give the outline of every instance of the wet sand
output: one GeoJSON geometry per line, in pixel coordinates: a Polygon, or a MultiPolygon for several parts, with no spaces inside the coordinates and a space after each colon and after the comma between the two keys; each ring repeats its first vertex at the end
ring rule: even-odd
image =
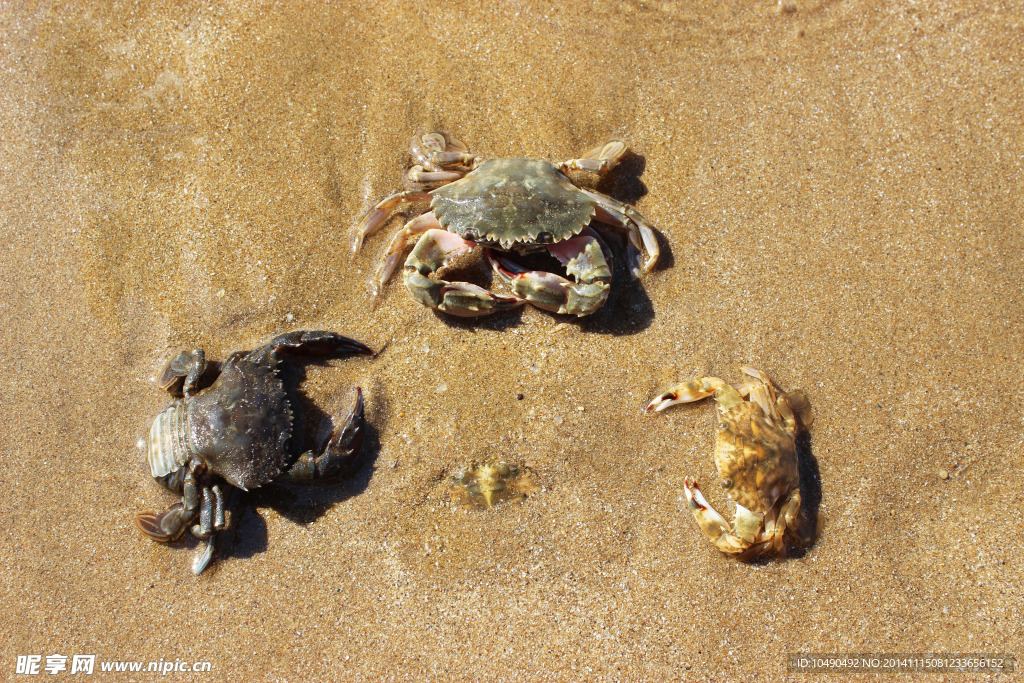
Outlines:
{"type": "Polygon", "coordinates": [[[0,229],[6,249],[0,264],[1,557],[2,678],[14,678],[17,656],[95,654],[98,660],[210,661],[213,673],[107,677],[120,680],[559,680],[766,679],[784,676],[789,652],[1023,652],[1021,575],[1024,438],[1022,371],[1023,9],[1018,3],[793,2],[783,12],[773,3],[630,2],[537,8],[530,3],[378,4],[367,8],[200,3],[95,9],[27,3],[1,9],[5,33],[0,50],[0,229]],[[619,275],[606,308],[581,322],[534,309],[466,323],[418,306],[395,281],[373,309],[367,287],[396,221],[351,259],[353,218],[399,186],[413,132],[446,129],[483,155],[569,159],[604,139],[626,139],[636,155],[597,187],[634,204],[658,227],[664,248],[660,266],[638,285],[619,275]],[[150,381],[174,348],[200,346],[215,360],[289,329],[333,329],[384,350],[378,357],[307,366],[301,402],[313,440],[329,429],[322,417],[345,409],[357,384],[366,392],[373,462],[345,486],[325,491],[267,490],[239,510],[233,550],[199,579],[190,574],[191,545],[165,547],[140,536],[132,517],[173,501],[149,476],[134,443],[169,399],[150,381]],[[714,504],[723,503],[712,460],[714,413],[710,401],[645,417],[645,402],[677,380],[711,373],[738,381],[741,362],[764,369],[783,389],[804,388],[816,415],[803,461],[805,509],[817,539],[785,559],[743,564],[727,559],[700,535],[681,492],[685,476],[697,476],[714,504]],[[469,513],[451,504],[446,484],[458,466],[502,458],[530,467],[543,488],[525,501],[469,513]]]}

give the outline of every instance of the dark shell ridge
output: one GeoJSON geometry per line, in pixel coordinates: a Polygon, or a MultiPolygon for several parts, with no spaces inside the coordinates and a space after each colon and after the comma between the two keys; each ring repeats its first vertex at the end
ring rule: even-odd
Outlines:
{"type": "Polygon", "coordinates": [[[542,233],[550,233],[550,242],[563,241],[581,232],[595,215],[597,203],[577,187],[549,161],[522,158],[489,159],[463,178],[433,191],[432,209],[442,227],[472,241],[497,243],[506,249],[517,243],[534,243],[542,233]]]}
{"type": "Polygon", "coordinates": [[[250,356],[225,364],[220,375],[211,387],[197,395],[189,405],[189,440],[191,450],[205,459],[211,470],[238,488],[249,489],[264,485],[281,473],[288,460],[288,446],[292,431],[292,413],[287,396],[273,366],[253,361],[250,356]]]}

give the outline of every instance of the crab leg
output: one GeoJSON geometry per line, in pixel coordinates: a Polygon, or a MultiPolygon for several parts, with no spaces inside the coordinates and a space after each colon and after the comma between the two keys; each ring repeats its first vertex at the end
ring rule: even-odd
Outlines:
{"type": "Polygon", "coordinates": [[[625,143],[617,140],[612,140],[590,150],[580,158],[568,160],[560,164],[560,169],[563,173],[572,170],[581,170],[601,174],[607,172],[617,165],[627,150],[625,143]]]}
{"type": "Polygon", "coordinates": [[[813,423],[814,417],[809,401],[805,393],[801,390],[797,389],[786,393],[780,397],[777,403],[781,413],[791,426],[790,432],[795,432],[796,428],[796,418],[804,427],[808,427],[813,423]]]}
{"type": "Polygon", "coordinates": [[[220,532],[226,530],[230,521],[226,515],[226,509],[230,504],[234,488],[229,486],[227,492],[222,494],[219,485],[214,485],[210,490],[214,496],[213,523],[214,533],[203,539],[203,545],[193,558],[191,569],[195,575],[201,574],[209,565],[220,550],[220,532]]]}
{"type": "Polygon", "coordinates": [[[760,390],[750,390],[750,395],[761,407],[765,414],[777,421],[785,420],[787,430],[793,435],[797,429],[797,414],[802,425],[809,426],[813,421],[813,416],[808,399],[803,391],[797,390],[777,396],[774,387],[766,373],[755,368],[743,365],[740,371],[760,381],[751,384],[760,386],[760,390]]]}
{"type": "Polygon", "coordinates": [[[213,528],[217,531],[223,531],[226,527],[225,502],[224,496],[219,485],[215,485],[211,487],[211,491],[214,497],[214,509],[213,528]]]}
{"type": "Polygon", "coordinates": [[[353,255],[357,254],[365,238],[372,234],[384,224],[390,214],[395,208],[404,203],[429,202],[431,198],[429,193],[418,190],[411,190],[392,195],[381,201],[361,218],[356,227],[356,236],[353,246],[353,255]]]}
{"type": "MultiPolygon", "coordinates": [[[[746,365],[741,365],[740,370],[744,373],[759,380],[767,396],[766,400],[770,403],[774,404],[777,399],[775,392],[774,386],[767,374],[760,370],[746,365]]],[[[770,414],[768,410],[765,410],[766,414],[770,414]]]]}
{"type": "Polygon", "coordinates": [[[444,230],[430,229],[423,234],[405,262],[404,279],[410,294],[422,305],[462,317],[473,317],[519,306],[524,302],[518,298],[498,296],[478,286],[463,282],[450,282],[429,277],[453,259],[472,250],[476,245],[444,230]]]}
{"type": "Polygon", "coordinates": [[[138,513],[135,518],[135,522],[138,529],[154,540],[162,542],[170,542],[179,538],[186,527],[194,518],[194,513],[185,513],[183,503],[178,502],[162,513],[148,512],[138,513]]]}
{"type": "Polygon", "coordinates": [[[182,502],[178,503],[161,513],[146,512],[137,514],[135,520],[136,526],[144,533],[156,541],[167,542],[176,540],[199,513],[200,503],[200,492],[196,479],[195,468],[191,462],[183,481],[182,502]]]}
{"type": "Polygon", "coordinates": [[[357,388],[357,396],[354,404],[343,424],[333,431],[328,441],[320,454],[309,451],[301,455],[292,466],[281,476],[279,480],[294,483],[308,483],[333,479],[345,475],[351,471],[361,451],[363,439],[364,413],[364,403],[361,389],[357,388]]]}
{"type": "Polygon", "coordinates": [[[469,171],[475,164],[478,158],[469,152],[469,147],[459,140],[439,131],[434,131],[414,136],[410,142],[410,152],[414,160],[424,168],[430,171],[451,170],[458,170],[469,171]]]}
{"type": "Polygon", "coordinates": [[[201,490],[201,503],[199,513],[199,524],[193,526],[191,532],[194,537],[201,539],[209,538],[214,532],[213,518],[216,501],[211,489],[204,486],[201,490]]]}
{"type": "Polygon", "coordinates": [[[474,168],[478,160],[476,156],[469,153],[468,147],[464,143],[441,132],[432,132],[414,136],[410,144],[410,152],[416,164],[406,174],[406,186],[419,190],[432,190],[459,179],[474,168]]]}
{"type": "Polygon", "coordinates": [[[201,539],[210,538],[215,532],[222,531],[225,527],[225,508],[224,497],[219,485],[201,488],[201,502],[199,510],[199,524],[192,527],[191,532],[194,537],[201,539]]]}
{"type": "Polygon", "coordinates": [[[563,264],[574,281],[544,271],[529,271],[488,249],[487,256],[493,270],[512,290],[516,295],[543,309],[557,313],[586,316],[601,308],[608,296],[611,278],[611,272],[595,233],[589,228],[579,236],[548,246],[547,250],[563,264]]]}
{"type": "Polygon", "coordinates": [[[632,256],[631,273],[637,279],[651,270],[657,261],[660,254],[660,249],[651,224],[633,207],[600,193],[580,188],[587,195],[595,200],[598,204],[596,216],[598,220],[626,230],[632,256]],[[640,265],[639,255],[642,251],[647,254],[646,260],[640,265]]]}
{"type": "Polygon", "coordinates": [[[204,540],[202,547],[193,559],[191,568],[194,575],[199,575],[208,567],[217,553],[219,548],[219,535],[213,535],[204,540]]]}
{"type": "Polygon", "coordinates": [[[762,412],[770,423],[782,422],[782,416],[777,412],[775,404],[768,388],[761,383],[750,388],[749,395],[749,399],[760,407],[762,412]]]}
{"type": "Polygon", "coordinates": [[[763,541],[754,543],[735,534],[729,524],[718,512],[714,510],[702,494],[696,481],[688,479],[684,481],[684,492],[692,512],[698,525],[705,534],[718,549],[723,552],[736,555],[743,554],[756,555],[773,545],[773,540],[763,541]]]}
{"type": "Polygon", "coordinates": [[[738,383],[732,383],[733,388],[742,396],[745,397],[749,396],[755,387],[759,386],[759,382],[750,380],[738,383]]]}
{"type": "Polygon", "coordinates": [[[777,553],[782,549],[785,531],[788,529],[796,529],[797,525],[796,523],[800,511],[802,499],[799,488],[791,492],[780,506],[775,528],[773,534],[774,548],[777,553]]]}
{"type": "Polygon", "coordinates": [[[420,165],[415,165],[406,174],[406,186],[411,187],[416,190],[425,191],[432,190],[459,179],[465,175],[465,172],[456,170],[429,170],[420,165]]]}
{"type": "Polygon", "coordinates": [[[757,379],[766,386],[771,394],[771,399],[775,401],[774,387],[770,379],[767,374],[760,370],[747,365],[740,365],[740,371],[749,376],[757,379]]]}
{"type": "Polygon", "coordinates": [[[179,388],[182,395],[189,396],[193,393],[206,368],[205,354],[202,349],[194,349],[190,351],[181,351],[175,358],[170,359],[157,381],[157,385],[175,395],[179,388]],[[180,386],[178,383],[183,380],[180,386]]]}

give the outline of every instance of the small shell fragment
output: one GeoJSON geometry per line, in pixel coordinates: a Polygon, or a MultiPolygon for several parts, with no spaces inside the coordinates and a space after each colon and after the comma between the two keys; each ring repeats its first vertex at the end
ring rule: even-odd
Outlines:
{"type": "Polygon", "coordinates": [[[456,470],[450,481],[450,493],[452,502],[467,510],[479,510],[488,509],[502,502],[521,502],[540,489],[533,471],[528,467],[503,461],[495,463],[474,463],[456,470]]]}

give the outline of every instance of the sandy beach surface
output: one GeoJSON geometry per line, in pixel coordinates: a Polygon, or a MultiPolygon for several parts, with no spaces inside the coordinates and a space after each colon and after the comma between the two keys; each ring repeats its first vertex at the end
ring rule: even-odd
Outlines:
{"type": "Polygon", "coordinates": [[[1021,514],[1024,507],[1024,292],[1024,6],[1015,2],[770,2],[357,3],[10,3],[0,7],[0,388],[0,606],[0,680],[18,680],[18,657],[65,655],[68,679],[74,655],[94,655],[97,680],[808,680],[786,670],[792,653],[1024,653],[1021,514]],[[421,308],[395,278],[374,308],[369,283],[399,216],[351,258],[354,221],[380,198],[399,189],[413,133],[436,129],[453,133],[481,155],[567,160],[608,139],[625,139],[634,153],[604,180],[573,176],[635,206],[658,228],[663,253],[657,269],[637,284],[624,275],[622,239],[604,230],[617,264],[611,299],[599,313],[580,320],[531,308],[469,322],[421,308]],[[140,535],[133,516],[175,501],[151,479],[136,443],[170,399],[151,381],[174,350],[201,346],[213,360],[295,329],[335,329],[382,351],[376,356],[315,363],[293,371],[305,438],[315,445],[362,386],[371,426],[366,464],[352,480],[328,490],[268,487],[241,499],[225,555],[198,578],[188,569],[197,544],[161,545],[140,535]],[[679,380],[710,374],[738,382],[743,362],[765,370],[783,390],[803,388],[816,414],[802,458],[805,544],[782,557],[744,564],[723,556],[700,534],[682,493],[684,477],[696,476],[713,504],[726,508],[712,458],[715,418],[711,401],[645,416],[646,401],[679,380]],[[500,461],[530,469],[536,480],[526,500],[468,512],[452,500],[451,477],[467,464],[500,461]],[[211,672],[102,673],[102,662],[210,662],[211,672]]]}

